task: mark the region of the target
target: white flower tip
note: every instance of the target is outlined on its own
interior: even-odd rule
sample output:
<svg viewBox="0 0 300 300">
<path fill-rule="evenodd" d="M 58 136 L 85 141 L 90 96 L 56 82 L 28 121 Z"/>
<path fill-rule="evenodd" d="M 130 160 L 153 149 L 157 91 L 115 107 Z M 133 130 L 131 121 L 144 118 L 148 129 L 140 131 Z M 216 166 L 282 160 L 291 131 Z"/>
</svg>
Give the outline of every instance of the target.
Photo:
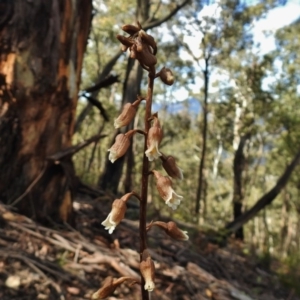
<svg viewBox="0 0 300 300">
<path fill-rule="evenodd" d="M 149 161 L 152 161 L 159 158 L 159 157 L 163 155 L 157 150 L 156 152 L 154 147 L 154 149 L 148 149 L 145 153 L 145 154 L 148 158 Z"/>
<path fill-rule="evenodd" d="M 182 231 L 182 232 L 185 237 L 183 240 L 189 240 L 189 237 L 187 233 L 189 232 L 186 231 Z"/>
<path fill-rule="evenodd" d="M 110 234 L 112 234 L 115 229 L 115 226 L 110 226 L 112 227 L 108 227 L 104 228 L 109 231 L 107 232 Z"/>
<path fill-rule="evenodd" d="M 178 203 L 166 202 L 167 205 L 174 210 L 176 210 L 180 203 Z"/>
<path fill-rule="evenodd" d="M 121 125 L 119 121 L 117 120 L 119 119 L 115 119 L 114 122 L 114 126 L 116 129 L 121 128 Z"/>
<path fill-rule="evenodd" d="M 105 220 L 101 223 L 105 228 L 106 231 L 107 229 L 110 235 L 114 230 L 116 228 L 116 224 L 115 223 L 111 221 L 111 213 L 110 213 Z"/>
<path fill-rule="evenodd" d="M 159 151 L 157 147 L 157 145 L 153 146 L 147 149 L 147 151 L 145 151 L 146 156 L 148 157 L 149 161 L 153 161 L 153 160 L 158 158 L 163 155 L 159 152 Z"/>
<path fill-rule="evenodd" d="M 181 201 L 183 198 L 184 197 L 177 195 L 179 196 L 177 196 L 174 198 L 172 198 L 166 201 L 166 204 L 174 210 L 176 210 L 179 205 L 180 205 Z"/>
<path fill-rule="evenodd" d="M 112 162 L 110 163 L 114 163 L 117 159 L 117 158 L 111 151 L 109 155 L 109 160 Z M 110 150 L 111 149 L 107 150 L 110 151 Z"/>
<path fill-rule="evenodd" d="M 100 223 L 104 226 L 105 226 L 105 230 L 108 230 L 108 233 L 111 234 L 112 234 L 116 227 L 115 225 L 109 224 L 102 224 L 105 222 Z"/>
<path fill-rule="evenodd" d="M 152 292 L 154 290 L 155 286 L 154 282 L 152 281 L 148 282 L 146 282 L 144 286 L 144 289 L 150 291 L 148 292 Z"/>
</svg>

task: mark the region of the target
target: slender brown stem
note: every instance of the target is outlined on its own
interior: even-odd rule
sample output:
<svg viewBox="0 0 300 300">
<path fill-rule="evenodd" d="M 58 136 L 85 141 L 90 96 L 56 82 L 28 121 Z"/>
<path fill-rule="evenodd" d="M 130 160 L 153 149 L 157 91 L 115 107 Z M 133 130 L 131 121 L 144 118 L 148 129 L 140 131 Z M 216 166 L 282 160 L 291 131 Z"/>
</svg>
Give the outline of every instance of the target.
<svg viewBox="0 0 300 300">
<path fill-rule="evenodd" d="M 132 190 L 131 194 L 140 201 L 141 201 L 141 199 L 140 195 L 133 191 Z"/>
<path fill-rule="evenodd" d="M 142 254 L 145 249 L 147 249 L 147 241 L 146 220 L 147 202 L 148 186 L 149 164 L 148 158 L 145 154 L 147 147 L 147 135 L 150 128 L 150 123 L 149 119 L 151 115 L 151 111 L 153 90 L 155 74 L 155 70 L 149 73 L 148 78 L 148 90 L 146 103 L 145 118 L 145 133 L 146 131 L 144 146 L 143 164 L 142 173 L 141 201 L 140 202 L 140 217 L 139 221 L 140 225 L 139 229 L 140 233 L 140 261 L 142 261 Z M 148 291 L 143 288 L 145 283 L 143 278 L 141 275 L 141 292 L 143 300 L 149 300 L 149 295 Z"/>
</svg>

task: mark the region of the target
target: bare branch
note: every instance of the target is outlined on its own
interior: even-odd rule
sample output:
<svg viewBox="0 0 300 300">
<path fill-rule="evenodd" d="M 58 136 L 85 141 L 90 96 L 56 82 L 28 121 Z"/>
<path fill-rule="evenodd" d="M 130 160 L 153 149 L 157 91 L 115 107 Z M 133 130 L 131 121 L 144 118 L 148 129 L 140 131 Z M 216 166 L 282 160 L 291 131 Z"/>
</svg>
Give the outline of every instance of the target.
<svg viewBox="0 0 300 300">
<path fill-rule="evenodd" d="M 96 135 L 95 135 L 85 141 L 58 152 L 52 155 L 47 157 L 48 160 L 51 160 L 56 162 L 61 160 L 67 157 L 73 156 L 73 155 L 93 142 L 94 142 L 107 136 L 108 135 L 98 134 Z"/>
<path fill-rule="evenodd" d="M 159 20 L 156 20 L 147 24 L 147 23 L 143 25 L 143 29 L 146 30 L 154 28 L 162 24 L 170 19 L 182 8 L 190 2 L 190 0 L 185 0 L 184 2 L 178 5 L 179 4 L 177 4 L 175 9 L 173 10 L 167 15 L 163 18 Z"/>
<path fill-rule="evenodd" d="M 287 183 L 293 171 L 300 161 L 300 150 L 291 162 L 286 168 L 286 169 L 273 188 L 259 199 L 254 206 L 245 212 L 241 215 L 235 220 L 231 222 L 226 225 L 225 229 L 228 235 L 235 232 L 256 215 L 260 211 L 274 200 Z"/>
<path fill-rule="evenodd" d="M 102 88 L 108 87 L 109 86 L 119 81 L 118 75 L 110 75 L 100 80 L 96 84 L 84 90 L 84 92 L 89 93 L 95 92 L 96 91 Z"/>
<path fill-rule="evenodd" d="M 109 120 L 109 118 L 106 112 L 106 111 L 102 105 L 102 103 L 100 101 L 93 97 L 86 94 L 81 95 L 86 98 L 92 105 L 98 108 L 101 114 L 107 123 Z"/>
</svg>

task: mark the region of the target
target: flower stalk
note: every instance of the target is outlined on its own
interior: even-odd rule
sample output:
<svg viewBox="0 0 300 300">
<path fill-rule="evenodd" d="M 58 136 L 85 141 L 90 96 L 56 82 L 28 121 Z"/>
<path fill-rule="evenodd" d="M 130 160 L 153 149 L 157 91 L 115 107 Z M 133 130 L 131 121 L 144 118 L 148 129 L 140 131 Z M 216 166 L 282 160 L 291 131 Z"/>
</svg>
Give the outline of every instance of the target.
<svg viewBox="0 0 300 300">
<path fill-rule="evenodd" d="M 149 168 L 149 162 L 148 158 L 146 154 L 147 148 L 147 136 L 151 125 L 150 122 L 152 102 L 155 73 L 155 70 L 154 73 L 149 72 L 148 77 L 148 87 L 146 104 L 144 121 L 145 123 L 145 127 L 144 131 L 147 133 L 144 141 L 143 168 L 142 166 L 141 195 L 140 207 L 139 222 L 140 248 L 140 261 L 142 261 L 142 256 L 143 252 L 147 249 L 147 239 L 146 222 L 147 202 L 148 190 Z M 141 284 L 142 300 L 149 300 L 149 295 L 148 290 L 144 290 L 145 281 L 143 277 L 141 277 Z"/>
<path fill-rule="evenodd" d="M 155 67 L 157 60 L 156 56 L 157 46 L 153 37 L 142 30 L 140 23 L 138 21 L 137 26 L 128 24 L 121 27 L 129 36 L 118 35 L 117 38 L 121 42 L 123 51 L 130 50 L 130 57 L 138 60 L 142 68 L 148 72 L 148 84 L 146 96 L 139 96 L 135 102 L 125 104 L 119 116 L 115 119 L 114 126 L 120 128 L 129 125 L 134 119 L 138 108 L 142 100 L 145 100 L 144 129 L 133 129 L 127 132 L 117 135 L 115 142 L 109 150 L 109 158 L 112 163 L 122 156 L 126 154 L 131 142 L 132 136 L 136 133 L 144 134 L 144 145 L 142 166 L 141 187 L 140 194 L 135 192 L 128 193 L 119 199 L 114 200 L 111 211 L 107 217 L 101 224 L 112 234 L 116 227 L 124 219 L 127 207 L 126 204 L 129 198 L 133 196 L 139 200 L 140 207 L 139 212 L 140 264 L 141 281 L 132 280 L 133 283 L 141 283 L 141 300 L 149 300 L 149 292 L 152 292 L 155 287 L 155 266 L 149 254 L 147 244 L 147 233 L 153 225 L 165 231 L 168 236 L 176 240 L 183 241 L 188 239 L 187 232 L 178 228 L 175 222 L 170 222 L 166 223 L 158 221 L 152 222 L 147 226 L 147 204 L 149 176 L 154 175 L 156 182 L 156 186 L 159 195 L 165 202 L 170 207 L 174 210 L 184 198 L 175 192 L 172 186 L 173 184 L 169 176 L 179 180 L 183 179 L 182 171 L 177 165 L 174 156 L 167 156 L 160 152 L 158 148 L 163 137 L 163 133 L 157 113 L 153 114 L 151 109 L 153 98 L 154 80 L 159 77 L 164 84 L 168 85 L 172 85 L 174 81 L 174 75 L 170 69 L 163 67 L 160 72 L 156 73 Z M 129 279 L 125 277 L 118 279 L 114 279 L 111 276 L 104 281 L 103 287 L 93 294 L 92 299 L 102 299 L 113 293 L 118 286 Z M 150 162 L 156 159 L 160 159 L 163 169 L 167 172 L 168 176 L 164 176 L 155 170 L 150 171 Z"/>
</svg>

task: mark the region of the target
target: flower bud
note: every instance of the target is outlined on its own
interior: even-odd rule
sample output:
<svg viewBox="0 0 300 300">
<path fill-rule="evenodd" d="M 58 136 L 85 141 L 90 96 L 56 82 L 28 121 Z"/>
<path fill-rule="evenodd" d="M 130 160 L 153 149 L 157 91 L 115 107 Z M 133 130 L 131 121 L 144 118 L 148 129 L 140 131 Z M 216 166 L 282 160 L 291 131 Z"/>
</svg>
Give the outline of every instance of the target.
<svg viewBox="0 0 300 300">
<path fill-rule="evenodd" d="M 149 291 L 149 292 L 153 291 L 153 290 L 155 287 L 154 278 L 155 280 L 155 269 L 154 264 L 147 250 L 144 250 L 142 256 L 142 260 L 140 264 L 140 270 L 143 277 L 145 281 L 144 289 Z"/>
<path fill-rule="evenodd" d="M 135 59 L 137 59 L 138 54 L 137 53 L 137 46 L 134 44 L 130 49 L 130 58 Z"/>
<path fill-rule="evenodd" d="M 140 52 L 143 50 L 143 43 L 141 38 L 140 37 L 139 35 L 135 40 L 135 43 L 137 51 Z"/>
<path fill-rule="evenodd" d="M 154 117 L 154 121 L 153 125 L 149 130 L 147 138 L 147 147 L 148 147 L 145 153 L 149 160 L 150 161 L 152 161 L 162 155 L 159 151 L 158 148 L 159 144 L 160 144 L 163 137 L 163 132 L 159 121 L 157 117 Z"/>
<path fill-rule="evenodd" d="M 114 292 L 117 286 L 113 284 L 113 277 L 111 276 L 109 276 L 104 280 L 103 285 L 99 290 L 92 295 L 91 299 L 93 300 L 100 299 L 104 299 L 110 295 Z"/>
<path fill-rule="evenodd" d="M 101 223 L 109 233 L 110 234 L 113 232 L 116 227 L 123 219 L 124 218 L 127 207 L 126 206 L 126 201 L 124 201 L 124 199 L 120 198 L 122 199 L 117 199 L 113 202 L 111 211 L 105 220 Z"/>
<path fill-rule="evenodd" d="M 137 110 L 135 106 L 134 106 L 130 103 L 126 103 L 128 104 L 125 104 L 121 113 L 118 117 L 114 122 L 114 127 L 116 128 L 120 128 L 124 126 L 127 126 L 134 118 Z"/>
<path fill-rule="evenodd" d="M 116 36 L 119 41 L 125 46 L 127 47 L 131 47 L 134 43 L 135 42 L 131 39 L 127 37 L 120 35 L 118 35 Z"/>
<path fill-rule="evenodd" d="M 171 86 L 172 84 L 173 86 L 174 80 L 174 76 L 171 70 L 168 68 L 163 67 L 159 73 L 159 76 L 162 81 L 166 84 Z"/>
<path fill-rule="evenodd" d="M 132 136 L 136 131 L 137 130 L 131 130 L 123 134 L 118 134 L 115 139 L 115 142 L 111 148 L 107 150 L 110 152 L 109 156 L 109 160 L 113 163 L 120 157 L 122 157 L 126 152 L 130 144 L 130 139 Z"/>
<path fill-rule="evenodd" d="M 149 46 L 145 44 L 143 46 L 141 51 L 136 53 L 136 57 L 142 65 L 144 65 L 148 67 L 150 67 L 154 66 L 157 62 L 157 58 L 150 52 L 149 47 Z"/>
<path fill-rule="evenodd" d="M 155 177 L 156 181 L 156 186 L 159 193 L 159 194 L 168 206 L 175 210 L 180 203 L 182 201 L 183 197 L 179 195 L 173 190 L 172 186 L 172 182 L 170 178 L 166 176 L 161 175 L 158 171 L 154 170 L 152 171 Z"/>
<path fill-rule="evenodd" d="M 153 54 L 156 55 L 157 51 L 157 46 L 155 41 L 153 37 L 145 32 L 144 30 L 140 30 L 139 33 L 139 35 L 145 43 L 149 45 L 153 50 Z"/>
<path fill-rule="evenodd" d="M 162 161 L 162 165 L 165 170 L 170 177 L 181 180 L 183 179 L 183 174 L 181 169 L 179 168 L 178 167 L 173 156 L 167 156 L 163 155 L 159 157 Z"/>
<path fill-rule="evenodd" d="M 103 284 L 101 288 L 96 292 L 92 295 L 91 299 L 93 300 L 104 299 L 111 295 L 119 285 L 120 285 L 127 280 L 129 280 L 131 281 L 131 285 L 132 284 L 139 282 L 135 279 L 130 277 L 121 277 L 117 279 L 115 279 L 111 276 L 108 276 L 103 282 Z"/>
<path fill-rule="evenodd" d="M 183 231 L 178 228 L 175 222 L 171 221 L 167 223 L 159 221 L 155 221 L 150 224 L 149 225 L 147 228 L 148 231 L 152 226 L 157 226 L 163 229 L 166 233 L 168 235 L 172 238 L 176 240 L 184 241 L 189 239 L 188 234 L 187 236 L 187 231 Z"/>
<path fill-rule="evenodd" d="M 127 135 L 125 134 L 118 134 L 115 139 L 115 142 L 110 149 L 107 150 L 110 152 L 109 156 L 109 160 L 113 163 L 119 158 L 123 156 L 126 152 L 130 145 L 130 141 Z"/>
<path fill-rule="evenodd" d="M 133 35 L 138 32 L 141 28 L 138 27 L 134 25 L 128 24 L 122 26 L 122 30 L 131 35 Z"/>
</svg>

